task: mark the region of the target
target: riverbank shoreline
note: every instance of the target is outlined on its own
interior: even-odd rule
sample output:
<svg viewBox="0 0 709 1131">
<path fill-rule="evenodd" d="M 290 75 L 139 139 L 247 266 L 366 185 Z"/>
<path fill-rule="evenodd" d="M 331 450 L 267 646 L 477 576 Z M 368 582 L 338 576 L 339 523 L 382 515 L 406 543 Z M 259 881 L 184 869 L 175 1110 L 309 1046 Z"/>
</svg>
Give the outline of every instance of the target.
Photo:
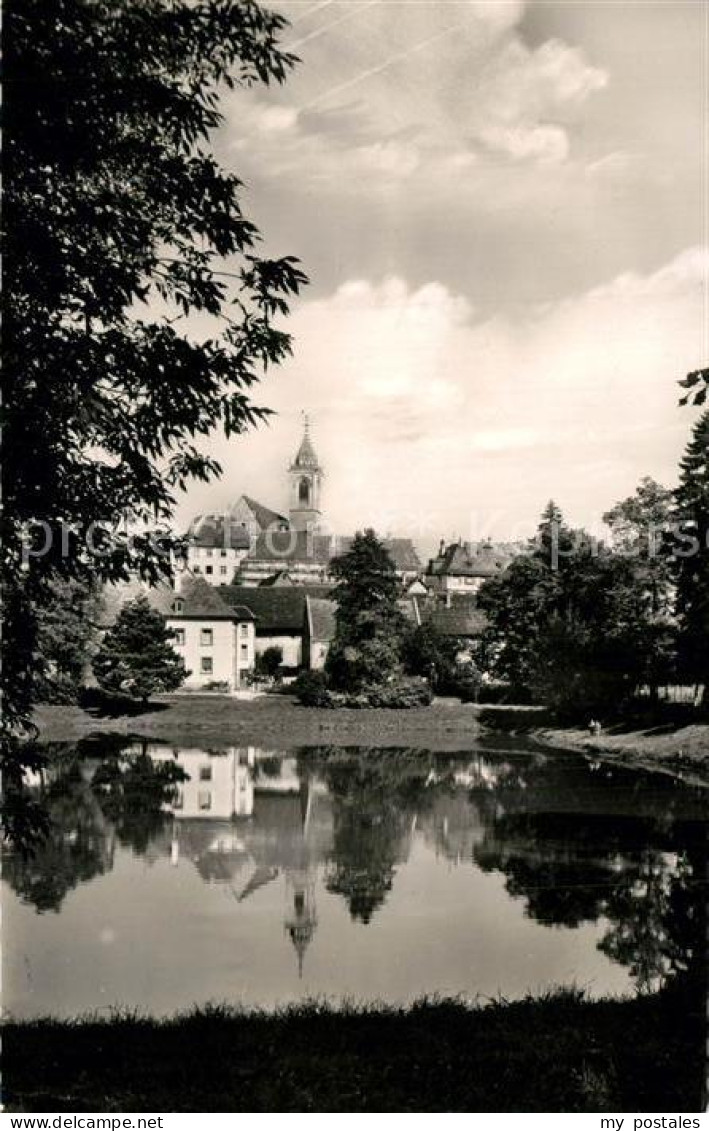
<svg viewBox="0 0 709 1131">
<path fill-rule="evenodd" d="M 542 707 L 514 707 L 506 706 L 480 706 L 478 717 L 482 733 L 529 739 L 541 747 L 549 747 L 569 753 L 577 753 L 652 771 L 667 773 L 693 783 L 709 784 L 709 722 L 694 723 L 683 720 L 629 720 L 607 725 L 599 734 L 590 735 L 588 727 L 555 724 Z"/>
<path fill-rule="evenodd" d="M 333 711 L 300 706 L 293 696 L 265 695 L 250 699 L 195 694 L 164 696 L 137 713 L 101 712 L 76 706 L 40 706 L 34 714 L 40 742 L 74 742 L 94 734 L 120 734 L 181 745 L 204 746 L 252 745 L 277 751 L 310 746 L 374 746 L 384 748 L 409 746 L 451 753 L 468 751 L 474 742 L 516 738 L 538 747 L 580 753 L 709 783 L 709 723 L 682 725 L 661 724 L 609 727 L 599 736 L 590 736 L 586 728 L 553 726 L 542 708 L 460 704 L 457 700 L 436 700 L 432 706 L 405 710 L 373 709 Z"/>
<path fill-rule="evenodd" d="M 454 701 L 438 701 L 431 706 L 404 710 L 382 709 L 346 709 L 328 710 L 301 706 L 292 695 L 265 695 L 251 699 L 193 694 L 157 697 L 146 711 L 136 714 L 102 714 L 76 706 L 40 706 L 34 715 L 41 742 L 71 742 L 98 733 L 125 734 L 184 745 L 251 745 L 277 750 L 305 746 L 369 746 L 390 747 L 415 746 L 448 752 L 465 751 L 483 735 L 475 707 Z"/>
<path fill-rule="evenodd" d="M 629 999 L 588 999 L 578 990 L 559 990 L 540 997 L 483 1004 L 431 999 L 404 1009 L 379 1005 L 333 1008 L 314 1001 L 272 1013 L 243 1012 L 227 1007 L 213 1007 L 159 1021 L 124 1014 L 102 1019 L 11 1021 L 3 1025 L 3 1083 L 5 1111 L 44 1111 L 516 1111 L 700 1111 L 703 1103 L 703 1019 L 686 994 L 673 989 Z"/>
<path fill-rule="evenodd" d="M 658 734 L 654 727 L 643 730 L 620 731 L 591 736 L 583 728 L 541 728 L 531 736 L 540 743 L 569 751 L 577 751 L 625 764 L 671 774 L 689 782 L 697 780 L 709 785 L 709 724 L 688 726 L 668 731 L 661 729 Z"/>
</svg>

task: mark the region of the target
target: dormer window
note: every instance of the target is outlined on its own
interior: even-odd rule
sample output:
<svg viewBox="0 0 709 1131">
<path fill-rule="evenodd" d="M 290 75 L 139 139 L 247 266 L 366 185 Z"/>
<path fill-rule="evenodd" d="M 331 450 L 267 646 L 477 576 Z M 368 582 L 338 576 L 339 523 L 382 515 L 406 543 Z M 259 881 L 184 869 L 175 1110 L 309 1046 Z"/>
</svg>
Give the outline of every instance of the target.
<svg viewBox="0 0 709 1131">
<path fill-rule="evenodd" d="M 181 598 L 177 598 L 173 601 L 172 608 L 173 612 L 179 615 L 183 613 L 184 606 L 184 602 Z"/>
</svg>

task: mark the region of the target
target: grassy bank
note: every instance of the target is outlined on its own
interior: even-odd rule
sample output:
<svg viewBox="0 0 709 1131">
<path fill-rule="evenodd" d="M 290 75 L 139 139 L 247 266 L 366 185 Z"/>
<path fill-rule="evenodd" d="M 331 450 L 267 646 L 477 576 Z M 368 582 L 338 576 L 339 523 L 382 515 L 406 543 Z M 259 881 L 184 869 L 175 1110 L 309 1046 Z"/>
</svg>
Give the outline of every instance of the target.
<svg viewBox="0 0 709 1131">
<path fill-rule="evenodd" d="M 437 703 L 432 706 L 405 710 L 377 709 L 331 711 L 302 707 L 289 695 L 271 695 L 249 700 L 195 694 L 160 697 L 144 711 L 131 714 L 82 709 L 75 706 L 46 706 L 38 708 L 34 719 L 40 730 L 40 739 L 47 741 L 72 741 L 97 732 L 128 733 L 176 743 L 200 745 L 228 745 L 251 744 L 274 749 L 318 745 L 363 745 L 432 747 L 439 750 L 466 750 L 481 733 L 475 708 L 469 705 Z"/>
<path fill-rule="evenodd" d="M 682 775 L 688 780 L 709 780 L 709 721 L 696 722 L 688 710 L 667 711 L 656 716 L 637 717 L 608 723 L 599 735 L 590 735 L 587 726 L 566 726 L 555 724 L 544 708 L 491 706 L 479 708 L 478 720 L 484 733 L 493 732 L 527 736 L 540 743 L 571 751 L 594 753 L 606 759 Z"/>
<path fill-rule="evenodd" d="M 451 700 L 437 700 L 432 706 L 407 710 L 374 709 L 329 711 L 303 707 L 290 695 L 272 695 L 244 701 L 225 696 L 187 695 L 161 697 L 144 709 L 87 710 L 76 706 L 46 706 L 38 708 L 35 718 L 43 741 L 70 741 L 101 732 L 140 735 L 177 744 L 211 746 L 248 744 L 277 749 L 316 745 L 413 746 L 451 752 L 468 750 L 479 738 L 503 735 L 528 738 L 538 743 L 572 751 L 592 752 L 607 758 L 705 780 L 709 779 L 709 723 L 690 723 L 686 719 L 634 720 L 607 726 L 600 736 L 590 736 L 586 727 L 556 726 L 543 708 L 500 706 L 474 706 Z"/>
<path fill-rule="evenodd" d="M 71 1022 L 46 1021 L 5 1024 L 3 1040 L 4 1102 L 10 1111 L 554 1111 L 701 1111 L 704 1032 L 700 999 L 692 1005 L 676 991 L 625 1000 L 587 1001 L 578 992 L 561 992 L 543 998 L 473 1007 L 450 1001 L 420 1003 L 408 1010 L 368 1008 L 333 1011 L 315 1003 L 272 1014 L 243 1014 L 229 1009 L 203 1010 L 158 1023 L 129 1017 Z"/>
</svg>

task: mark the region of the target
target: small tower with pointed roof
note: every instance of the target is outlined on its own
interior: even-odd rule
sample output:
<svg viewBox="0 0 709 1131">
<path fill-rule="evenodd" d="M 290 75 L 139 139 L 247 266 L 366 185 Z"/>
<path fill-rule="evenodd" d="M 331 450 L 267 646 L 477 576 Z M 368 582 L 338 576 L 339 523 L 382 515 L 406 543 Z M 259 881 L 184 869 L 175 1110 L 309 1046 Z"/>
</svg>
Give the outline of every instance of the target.
<svg viewBox="0 0 709 1131">
<path fill-rule="evenodd" d="M 296 456 L 289 469 L 290 485 L 290 502 L 289 515 L 291 527 L 296 530 L 318 530 L 321 520 L 320 497 L 324 472 L 320 465 L 310 437 L 310 420 L 305 414 L 303 438 Z"/>
</svg>

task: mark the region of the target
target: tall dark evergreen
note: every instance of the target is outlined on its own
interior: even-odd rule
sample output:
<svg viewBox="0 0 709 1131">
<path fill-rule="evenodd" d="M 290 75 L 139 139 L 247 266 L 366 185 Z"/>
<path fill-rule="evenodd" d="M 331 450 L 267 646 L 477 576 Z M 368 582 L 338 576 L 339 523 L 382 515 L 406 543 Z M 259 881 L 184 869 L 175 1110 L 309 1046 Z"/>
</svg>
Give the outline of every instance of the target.
<svg viewBox="0 0 709 1131">
<path fill-rule="evenodd" d="M 142 597 L 123 606 L 113 626 L 106 632 L 93 662 L 93 670 L 100 687 L 110 693 L 138 698 L 147 701 L 151 694 L 177 690 L 188 674 L 181 658 L 176 653 L 171 643 L 173 634 L 166 626 L 164 618 L 150 606 L 146 598 Z"/>
<path fill-rule="evenodd" d="M 680 669 L 683 677 L 704 686 L 704 702 L 709 700 L 709 410 L 696 423 L 680 466 L 680 481 L 676 493 L 678 532 L 676 543 L 675 562 L 677 590 L 677 615 L 679 623 L 679 653 Z"/>
<path fill-rule="evenodd" d="M 290 339 L 278 323 L 304 279 L 294 258 L 269 259 L 259 252 L 259 232 L 242 210 L 243 186 L 236 173 L 219 168 L 208 141 L 220 122 L 219 93 L 234 86 L 283 81 L 296 60 L 278 47 L 286 21 L 252 0 L 9 0 L 4 11 L 5 318 L 4 541 L 5 727 L 15 735 L 26 727 L 36 693 L 37 614 L 56 578 L 123 577 L 131 567 L 152 578 L 168 569 L 168 559 L 145 533 L 129 538 L 129 531 L 168 522 L 176 493 L 191 478 L 208 479 L 220 468 L 196 443 L 218 425 L 235 434 L 263 420 L 266 413 L 250 396 L 265 368 L 280 362 L 289 351 Z M 195 311 L 211 320 L 212 334 L 198 342 L 189 331 L 188 316 Z M 22 565 L 22 538 L 45 551 Z"/>
<path fill-rule="evenodd" d="M 331 561 L 330 571 L 337 584 L 335 592 L 336 609 L 336 633 L 328 654 L 326 670 L 334 687 L 351 690 L 377 684 L 400 671 L 404 620 L 398 602 L 401 596 L 401 586 L 391 557 L 372 529 L 356 533 L 349 551 Z"/>
</svg>

